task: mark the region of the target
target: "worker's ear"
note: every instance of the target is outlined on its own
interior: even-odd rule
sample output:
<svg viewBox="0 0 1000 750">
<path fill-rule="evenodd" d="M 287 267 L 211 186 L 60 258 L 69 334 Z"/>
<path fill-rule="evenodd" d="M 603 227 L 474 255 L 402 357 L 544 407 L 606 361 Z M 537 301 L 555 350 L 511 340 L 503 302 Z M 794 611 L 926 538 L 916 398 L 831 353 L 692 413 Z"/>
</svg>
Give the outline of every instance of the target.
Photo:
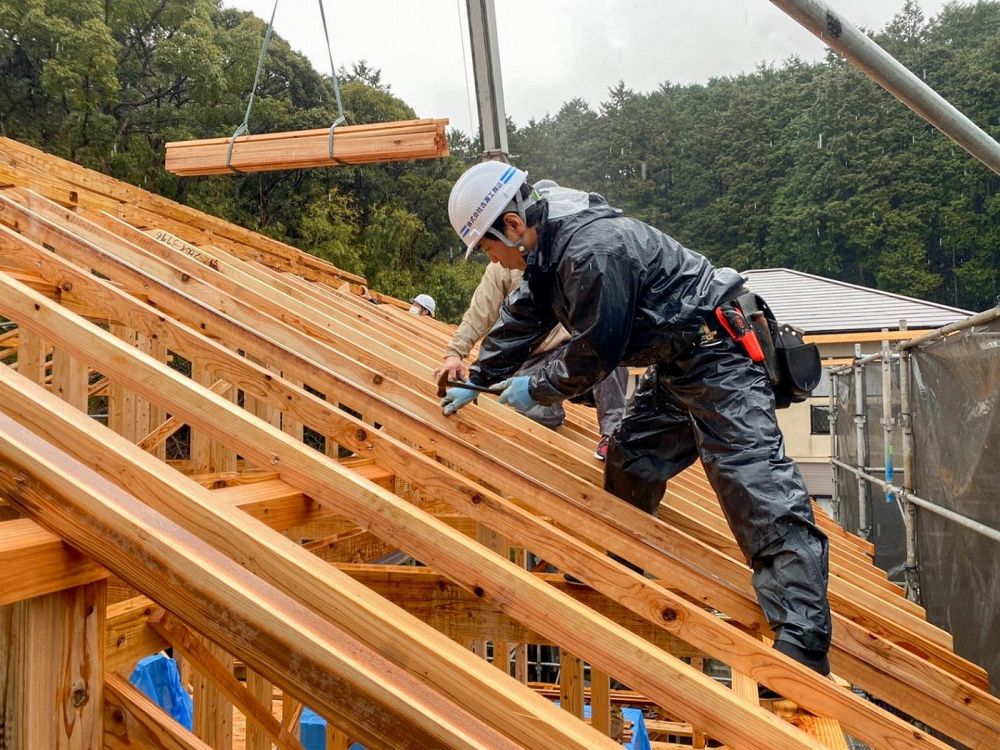
<svg viewBox="0 0 1000 750">
<path fill-rule="evenodd" d="M 526 229 L 526 226 L 517 213 L 510 212 L 504 215 L 504 223 L 505 229 L 510 229 L 513 233 L 515 238 L 521 237 L 524 233 Z"/>
</svg>

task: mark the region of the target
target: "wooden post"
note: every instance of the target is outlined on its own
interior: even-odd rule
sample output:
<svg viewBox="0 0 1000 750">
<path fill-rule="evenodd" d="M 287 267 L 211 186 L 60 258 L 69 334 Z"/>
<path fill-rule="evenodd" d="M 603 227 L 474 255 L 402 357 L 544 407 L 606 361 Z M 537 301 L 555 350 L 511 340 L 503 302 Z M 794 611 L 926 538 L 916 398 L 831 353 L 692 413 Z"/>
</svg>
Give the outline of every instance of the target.
<svg viewBox="0 0 1000 750">
<path fill-rule="evenodd" d="M 108 425 L 110 429 L 128 439 L 135 440 L 141 436 L 130 436 L 126 430 L 125 412 L 126 388 L 114 379 L 110 379 L 107 395 Z M 116 337 L 123 340 L 127 340 L 127 329 L 124 325 L 112 323 L 108 331 Z"/>
<path fill-rule="evenodd" d="M 166 421 L 167 417 L 167 413 L 165 409 L 151 402 L 150 409 L 149 429 L 151 430 Z M 167 346 L 158 338 L 153 338 L 150 348 L 150 353 L 158 362 L 163 363 L 167 362 L 168 358 L 168 353 Z M 166 441 L 164 441 L 151 451 L 158 459 L 166 461 Z"/>
<path fill-rule="evenodd" d="M 705 748 L 707 743 L 707 738 L 704 730 L 692 725 L 692 748 Z M 704 672 L 704 657 L 692 657 L 691 662 L 692 667 L 700 672 Z"/>
<path fill-rule="evenodd" d="M 583 663 L 581 659 L 571 654 L 564 649 L 560 649 L 560 708 L 582 719 L 584 715 L 584 700 Z"/>
<path fill-rule="evenodd" d="M 101 581 L 23 601 L 0 608 L 0 747 L 21 750 L 90 750 L 103 746 L 104 623 L 106 608 L 106 583 Z"/>
<path fill-rule="evenodd" d="M 232 750 L 232 727 L 233 705 L 222 693 L 211 679 L 201 670 L 195 668 L 193 676 L 194 693 L 193 697 L 194 719 L 194 733 L 214 750 Z M 211 654 L 231 672 L 234 658 L 217 645 L 206 639 L 202 639 L 207 651 Z"/>
<path fill-rule="evenodd" d="M 21 327 L 18 331 L 18 347 L 17 372 L 36 383 L 45 384 L 45 376 L 46 344 L 40 336 L 31 330 Z"/>
<path fill-rule="evenodd" d="M 193 473 L 224 472 L 231 472 L 236 470 L 236 452 L 217 440 L 213 440 L 202 430 L 191 425 L 191 460 Z M 202 363 L 195 360 L 192 364 L 192 379 L 201 385 L 211 389 L 215 382 L 213 375 Z M 235 389 L 229 389 L 224 397 L 235 403 L 236 395 Z"/>
<path fill-rule="evenodd" d="M 281 415 L 281 426 L 282 430 L 299 441 L 303 441 L 303 424 L 293 418 L 289 412 L 283 412 Z M 299 387 L 303 385 L 301 381 L 297 381 L 289 378 L 289 382 Z"/>
<path fill-rule="evenodd" d="M 493 645 L 493 664 L 505 674 L 510 674 L 509 664 L 510 660 L 510 644 L 505 640 L 494 640 Z"/>
<path fill-rule="evenodd" d="M 65 351 L 57 348 L 53 353 L 52 364 L 52 390 L 61 398 L 75 408 L 87 414 L 88 402 L 88 370 L 86 364 Z"/>
<path fill-rule="evenodd" d="M 273 688 L 271 683 L 252 669 L 246 668 L 246 686 L 249 693 L 269 711 L 273 711 Z M 257 723 L 247 722 L 246 750 L 271 750 L 272 744 L 268 736 Z"/>
<path fill-rule="evenodd" d="M 610 675 L 591 666 L 591 712 L 592 726 L 602 733 L 610 736 L 611 726 Z"/>
</svg>

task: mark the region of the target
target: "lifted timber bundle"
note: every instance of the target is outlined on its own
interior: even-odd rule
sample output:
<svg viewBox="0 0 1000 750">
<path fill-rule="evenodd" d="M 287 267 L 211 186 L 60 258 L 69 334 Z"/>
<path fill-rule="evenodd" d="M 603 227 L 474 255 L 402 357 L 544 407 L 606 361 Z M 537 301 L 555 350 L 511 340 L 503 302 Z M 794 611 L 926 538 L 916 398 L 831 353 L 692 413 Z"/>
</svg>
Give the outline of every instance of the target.
<svg viewBox="0 0 1000 750">
<path fill-rule="evenodd" d="M 417 120 L 337 127 L 333 133 L 331 150 L 330 129 L 322 129 L 241 136 L 233 140 L 227 137 L 166 143 L 166 170 L 181 176 L 196 176 L 258 172 L 433 158 L 448 156 L 449 150 L 445 129 L 448 119 Z"/>
<path fill-rule="evenodd" d="M 370 304 L 353 289 L 365 283 L 292 248 L 6 139 L 0 139 L 0 314 L 18 326 L 0 336 L 0 520 L 0 584 L 0 747 L 176 747 L 230 750 L 234 712 L 248 727 L 246 750 L 299 749 L 296 720 L 305 704 L 327 720 L 327 747 L 432 748 L 611 750 L 620 747 L 611 705 L 628 699 L 656 712 L 659 735 L 752 750 L 847 750 L 846 733 L 877 749 L 948 750 L 943 740 L 856 694 L 851 685 L 972 749 L 996 748 L 1000 710 L 984 671 L 954 653 L 952 640 L 871 563 L 872 547 L 817 513 L 830 539 L 834 682 L 775 652 L 746 567 L 699 465 L 673 480 L 662 519 L 650 517 L 603 491 L 601 466 L 592 456 L 594 425 L 572 407 L 567 427 L 555 433 L 486 398 L 445 419 L 430 377 L 450 329 L 440 321 L 412 316 L 396 304 Z M 123 681 L 137 661 L 172 644 L 195 695 L 194 738 Z M 529 684 L 527 646 L 559 646 L 559 708 Z M 526 570 L 527 549 L 588 585 Z M 607 549 L 655 575 L 649 579 L 617 563 Z M 758 682 L 786 697 L 777 704 L 759 699 Z M 271 717 L 272 687 L 282 691 L 282 719 Z M 397 550 L 425 566 L 384 564 Z M 730 683 L 706 673 L 719 666 Z M 185 425 L 185 451 L 174 439 Z"/>
</svg>

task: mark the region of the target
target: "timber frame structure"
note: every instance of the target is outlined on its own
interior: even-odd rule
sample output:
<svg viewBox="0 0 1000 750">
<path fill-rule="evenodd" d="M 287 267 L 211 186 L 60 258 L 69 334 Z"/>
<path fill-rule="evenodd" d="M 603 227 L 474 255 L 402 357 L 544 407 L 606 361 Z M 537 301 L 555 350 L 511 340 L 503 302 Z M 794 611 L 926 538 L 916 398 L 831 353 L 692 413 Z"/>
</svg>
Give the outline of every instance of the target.
<svg viewBox="0 0 1000 750">
<path fill-rule="evenodd" d="M 14 323 L 0 338 L 0 534 L 0 748 L 230 748 L 233 706 L 248 719 L 247 748 L 301 748 L 294 724 L 305 704 L 327 719 L 327 748 L 346 748 L 351 738 L 370 748 L 614 748 L 611 679 L 629 686 L 633 698 L 658 707 L 671 741 L 653 747 L 846 748 L 845 732 L 875 748 L 947 748 L 936 732 L 974 748 L 995 748 L 1000 734 L 1000 706 L 982 669 L 954 654 L 951 640 L 872 565 L 872 545 L 843 531 L 817 508 L 818 521 L 830 536 L 835 680 L 823 679 L 772 650 L 745 564 L 699 466 L 673 480 L 657 520 L 602 491 L 602 466 L 590 456 L 597 435 L 587 410 L 571 406 L 566 427 L 553 433 L 484 398 L 450 418 L 442 417 L 430 375 L 451 329 L 438 321 L 410 316 L 397 300 L 373 306 L 356 292 L 364 280 L 260 235 L 12 141 L 0 138 L 0 315 Z M 194 686 L 196 737 L 172 721 L 125 680 L 138 658 L 172 645 Z M 526 683 L 526 643 L 560 646 L 560 708 Z M 588 585 L 525 570 L 526 549 Z M 399 549 L 426 567 L 370 564 Z M 166 441 L 184 429 L 190 455 L 168 457 Z M 707 659 L 731 668 L 731 686 L 704 674 Z M 607 557 L 608 549 L 655 575 L 642 577 Z M 862 690 L 915 719 L 904 720 L 859 695 Z M 787 698 L 777 702 L 758 701 L 758 682 Z M 283 693 L 284 719 L 272 718 L 272 689 Z"/>
</svg>

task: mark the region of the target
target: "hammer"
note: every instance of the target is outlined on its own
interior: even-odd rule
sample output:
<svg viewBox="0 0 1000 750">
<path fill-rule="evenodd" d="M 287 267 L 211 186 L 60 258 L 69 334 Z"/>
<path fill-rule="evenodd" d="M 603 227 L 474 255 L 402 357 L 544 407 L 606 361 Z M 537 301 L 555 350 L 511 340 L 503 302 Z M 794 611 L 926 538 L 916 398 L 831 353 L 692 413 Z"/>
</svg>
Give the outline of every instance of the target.
<svg viewBox="0 0 1000 750">
<path fill-rule="evenodd" d="M 458 387 L 483 393 L 487 393 L 497 395 L 502 392 L 495 386 L 482 386 L 466 382 L 451 380 L 447 371 L 443 371 L 439 377 L 437 383 L 437 397 L 444 397 L 448 387 Z"/>
</svg>

